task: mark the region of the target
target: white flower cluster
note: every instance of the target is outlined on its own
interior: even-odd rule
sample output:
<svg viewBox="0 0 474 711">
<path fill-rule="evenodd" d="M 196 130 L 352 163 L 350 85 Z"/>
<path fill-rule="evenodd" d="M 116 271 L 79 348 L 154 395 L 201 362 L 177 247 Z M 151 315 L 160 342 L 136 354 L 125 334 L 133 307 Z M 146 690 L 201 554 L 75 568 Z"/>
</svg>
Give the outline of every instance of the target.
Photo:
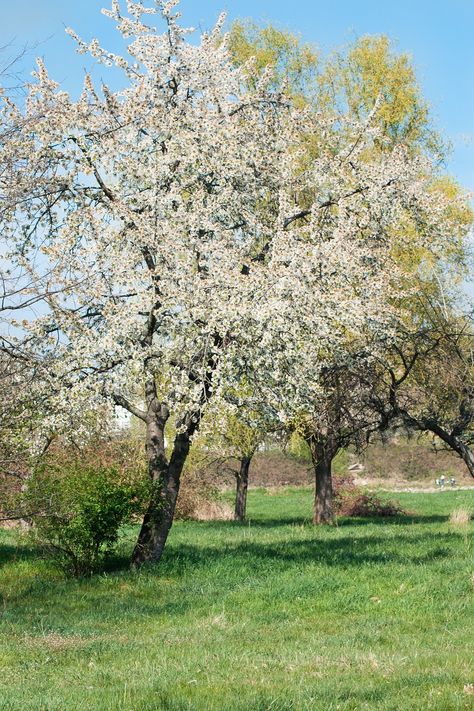
<svg viewBox="0 0 474 711">
<path fill-rule="evenodd" d="M 375 147 L 379 138 L 370 121 L 360 124 L 326 112 L 294 107 L 285 96 L 271 91 L 270 77 L 265 75 L 254 90 L 247 89 L 243 71 L 232 64 L 225 43 L 220 41 L 222 17 L 213 33 L 203 35 L 199 43 L 190 43 L 173 10 L 177 2 L 157 2 L 155 9 L 127 1 L 127 15 L 116 0 L 108 14 L 128 43 L 129 60 L 106 51 L 96 39 L 87 45 L 70 30 L 81 51 L 124 71 L 126 89 L 96 88 L 88 75 L 78 102 L 59 89 L 40 61 L 23 111 L 7 102 L 3 105 L 0 156 L 1 221 L 14 265 L 29 274 L 45 304 L 26 325 L 26 338 L 46 362 L 51 424 L 62 428 L 80 420 L 82 412 L 124 400 L 137 410 L 150 378 L 178 421 L 199 417 L 209 398 L 245 377 L 284 420 L 322 398 L 321 373 L 331 364 L 350 359 L 356 339 L 386 340 L 397 316 L 393 297 L 402 282 L 392 251 L 414 235 L 399 228 L 410 218 L 425 226 L 416 236 L 427 247 L 440 243 L 449 229 L 446 206 L 429 190 L 429 167 L 402 148 L 385 152 Z M 307 162 L 303 136 L 318 136 L 318 150 Z M 151 13 L 167 26 L 161 35 L 144 21 Z"/>
</svg>

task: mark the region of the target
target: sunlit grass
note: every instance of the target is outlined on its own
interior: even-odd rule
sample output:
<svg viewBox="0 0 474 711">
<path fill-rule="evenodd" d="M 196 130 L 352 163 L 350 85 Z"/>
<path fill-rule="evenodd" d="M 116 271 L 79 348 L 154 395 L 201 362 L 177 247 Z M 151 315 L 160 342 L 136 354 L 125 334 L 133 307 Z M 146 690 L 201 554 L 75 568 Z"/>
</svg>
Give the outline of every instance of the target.
<svg viewBox="0 0 474 711">
<path fill-rule="evenodd" d="M 0 589 L 2 594 L 0 660 L 0 709 L 120 709 L 138 711 L 156 709 L 213 711 L 253 710 L 418 709 L 469 709 L 473 707 L 472 685 L 473 593 L 472 528 L 459 530 L 448 521 L 452 510 L 472 509 L 473 492 L 445 492 L 396 495 L 410 516 L 394 519 L 344 520 L 335 528 L 313 528 L 310 523 L 312 493 L 307 489 L 288 489 L 279 493 L 249 492 L 249 523 L 175 523 L 162 565 L 133 574 L 125 566 L 136 531 L 124 531 L 120 553 L 107 574 L 83 580 L 65 580 L 11 532 L 0 532 Z"/>
</svg>

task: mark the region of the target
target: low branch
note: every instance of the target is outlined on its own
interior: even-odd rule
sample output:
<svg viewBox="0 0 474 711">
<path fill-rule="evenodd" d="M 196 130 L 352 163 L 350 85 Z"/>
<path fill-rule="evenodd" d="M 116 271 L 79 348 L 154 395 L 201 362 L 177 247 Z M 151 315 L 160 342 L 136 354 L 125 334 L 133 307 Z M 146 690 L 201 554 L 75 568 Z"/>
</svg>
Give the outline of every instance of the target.
<svg viewBox="0 0 474 711">
<path fill-rule="evenodd" d="M 146 423 L 147 417 L 147 413 L 143 410 L 130 403 L 127 399 L 122 396 L 118 394 L 113 394 L 112 397 L 116 405 L 117 405 L 125 409 L 132 414 Z"/>
</svg>

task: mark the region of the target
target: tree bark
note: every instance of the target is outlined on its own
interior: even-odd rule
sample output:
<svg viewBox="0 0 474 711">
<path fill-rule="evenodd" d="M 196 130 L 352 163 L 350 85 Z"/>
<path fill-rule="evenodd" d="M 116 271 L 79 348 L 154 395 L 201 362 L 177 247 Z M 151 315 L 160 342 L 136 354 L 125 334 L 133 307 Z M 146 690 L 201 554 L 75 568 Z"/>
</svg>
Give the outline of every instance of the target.
<svg viewBox="0 0 474 711">
<path fill-rule="evenodd" d="M 470 447 L 456 434 L 454 429 L 449 431 L 442 426 L 433 418 L 417 418 L 412 416 L 408 411 L 399 409 L 396 412 L 400 414 L 405 424 L 420 431 L 426 431 L 430 432 L 438 437 L 457 454 L 464 462 L 471 476 L 474 478 L 474 453 Z"/>
<path fill-rule="evenodd" d="M 312 459 L 315 475 L 315 492 L 313 518 L 313 524 L 330 524 L 334 523 L 333 491 L 332 486 L 332 462 L 337 450 L 330 436 L 317 436 L 311 435 L 308 439 L 311 451 Z"/>
<path fill-rule="evenodd" d="M 246 517 L 246 509 L 248 485 L 249 471 L 252 456 L 243 456 L 240 461 L 240 469 L 236 476 L 236 493 L 234 519 L 237 521 L 243 522 Z"/>
<path fill-rule="evenodd" d="M 168 462 L 166 455 L 164 434 L 166 423 L 170 414 L 167 405 L 159 400 L 155 380 L 152 376 L 145 386 L 146 412 L 132 407 L 126 399 L 115 396 L 117 404 L 124 406 L 146 423 L 146 450 L 151 491 L 150 500 L 132 556 L 131 565 L 135 568 L 147 563 L 155 563 L 160 560 L 173 522 L 180 484 L 180 479 L 190 448 L 191 438 L 199 426 L 201 416 L 194 411 L 187 414 L 179 424 L 181 430 L 175 437 L 171 456 Z M 212 375 L 216 366 L 215 358 L 210 358 L 207 363 L 208 369 L 202 381 L 201 406 L 209 399 L 211 392 Z M 144 343 L 151 342 L 155 320 L 153 315 L 149 322 L 149 330 Z M 214 347 L 221 347 L 224 341 L 218 333 L 214 335 Z"/>
<path fill-rule="evenodd" d="M 458 453 L 459 453 L 465 464 L 471 476 L 474 478 L 474 454 L 470 448 L 461 441 L 458 445 L 459 449 Z"/>
<path fill-rule="evenodd" d="M 423 427 L 437 436 L 455 452 L 457 453 L 464 462 L 471 476 L 474 477 L 474 454 L 470 447 L 463 442 L 458 436 L 446 430 L 433 420 L 427 419 L 420 421 L 420 423 Z"/>
<path fill-rule="evenodd" d="M 150 500 L 142 524 L 138 539 L 132 555 L 131 567 L 139 567 L 145 563 L 154 563 L 160 560 L 173 521 L 177 498 L 179 492 L 180 478 L 190 447 L 190 436 L 186 433 L 180 433 L 175 438 L 171 457 L 168 463 L 166 457 L 164 439 L 164 430 L 168 414 L 159 403 L 155 403 L 149 408 L 146 423 L 146 449 L 151 489 Z"/>
</svg>

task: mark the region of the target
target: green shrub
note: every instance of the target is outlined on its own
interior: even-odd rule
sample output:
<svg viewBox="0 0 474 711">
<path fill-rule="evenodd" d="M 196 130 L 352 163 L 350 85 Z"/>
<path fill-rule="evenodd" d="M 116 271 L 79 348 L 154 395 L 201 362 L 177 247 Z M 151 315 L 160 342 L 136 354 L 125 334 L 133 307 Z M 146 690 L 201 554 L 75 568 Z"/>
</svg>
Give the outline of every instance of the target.
<svg viewBox="0 0 474 711">
<path fill-rule="evenodd" d="M 117 542 L 119 527 L 141 509 L 146 493 L 143 480 L 131 475 L 127 476 L 116 467 L 83 465 L 77 462 L 67 462 L 60 465 L 44 464 L 31 476 L 23 496 L 23 503 L 33 522 L 32 534 L 46 556 L 67 573 L 76 576 L 87 575 L 98 570 Z"/>
</svg>

